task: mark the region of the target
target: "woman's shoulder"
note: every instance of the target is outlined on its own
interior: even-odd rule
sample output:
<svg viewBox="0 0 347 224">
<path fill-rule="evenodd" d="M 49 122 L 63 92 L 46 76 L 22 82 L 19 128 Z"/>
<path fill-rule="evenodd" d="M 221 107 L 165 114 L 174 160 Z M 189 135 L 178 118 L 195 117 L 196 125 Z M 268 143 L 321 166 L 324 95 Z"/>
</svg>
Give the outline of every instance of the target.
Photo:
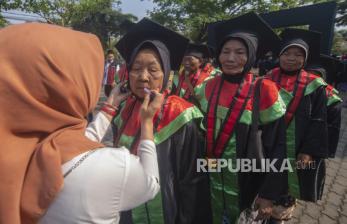
<svg viewBox="0 0 347 224">
<path fill-rule="evenodd" d="M 177 96 L 173 95 L 168 97 L 164 106 L 163 114 L 160 122 L 157 128 L 157 132 L 155 135 L 155 144 L 159 144 L 167 139 L 175 133 L 182 127 L 194 120 L 203 118 L 203 115 L 199 109 L 193 104 Z"/>
<path fill-rule="evenodd" d="M 182 98 L 175 95 L 170 95 L 172 96 L 168 96 L 164 106 L 164 116 L 169 116 L 172 118 L 176 117 L 183 113 L 187 112 L 191 112 L 199 109 L 193 104 Z"/>
<path fill-rule="evenodd" d="M 285 114 L 286 108 L 285 104 L 282 99 L 279 93 L 279 91 L 277 85 L 272 81 L 268 79 L 258 78 L 257 82 L 261 81 L 260 88 L 260 97 L 259 95 L 260 100 L 259 105 L 260 115 L 260 119 L 263 124 L 269 123 L 281 117 Z"/>
<path fill-rule="evenodd" d="M 129 150 L 127 148 L 123 147 L 116 148 L 112 147 L 103 147 L 86 152 L 77 156 L 68 162 L 70 162 L 75 163 L 81 159 L 84 158 L 88 157 L 87 161 L 95 161 L 93 162 L 101 161 L 105 164 L 107 164 L 109 160 L 111 166 L 122 164 L 126 162 L 127 158 L 130 154 Z"/>
<path fill-rule="evenodd" d="M 324 90 L 327 85 L 327 83 L 320 77 L 304 70 L 304 72 L 306 72 L 307 77 L 308 81 L 305 90 L 305 96 L 310 95 L 310 94 L 315 92 L 320 89 L 322 91 L 326 91 Z"/>
<path fill-rule="evenodd" d="M 191 103 L 176 95 L 171 95 L 167 97 L 166 104 L 178 109 L 179 108 L 184 108 L 192 106 L 194 104 L 191 104 Z"/>
<path fill-rule="evenodd" d="M 264 78 L 259 78 L 258 77 L 257 82 L 261 82 L 260 85 L 260 109 L 262 110 L 266 109 L 270 107 L 278 101 L 280 96 L 279 94 L 279 90 L 276 84 L 271 80 Z"/>
</svg>

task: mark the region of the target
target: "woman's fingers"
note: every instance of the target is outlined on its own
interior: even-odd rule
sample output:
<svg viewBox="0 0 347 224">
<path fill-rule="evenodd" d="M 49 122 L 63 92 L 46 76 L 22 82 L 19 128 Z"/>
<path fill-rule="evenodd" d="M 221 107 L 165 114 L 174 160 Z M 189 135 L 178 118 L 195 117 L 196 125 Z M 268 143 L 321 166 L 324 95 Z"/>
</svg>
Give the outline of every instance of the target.
<svg viewBox="0 0 347 224">
<path fill-rule="evenodd" d="M 272 208 L 273 206 L 272 201 L 258 197 L 255 202 L 254 209 L 257 210 L 258 210 L 258 214 L 254 221 L 257 221 L 262 220 L 270 218 L 270 217 L 272 213 Z"/>
<path fill-rule="evenodd" d="M 146 93 L 144 97 L 143 103 L 142 104 L 142 108 L 143 110 L 147 110 L 150 99 L 150 95 Z"/>
<path fill-rule="evenodd" d="M 309 167 L 310 167 L 311 163 L 313 163 L 313 159 L 311 155 L 306 154 L 302 153 L 299 153 L 297 157 L 297 167 L 301 169 L 305 169 Z"/>
<path fill-rule="evenodd" d="M 269 219 L 271 216 L 271 210 L 264 208 L 266 209 L 260 209 L 258 210 L 258 214 L 256 218 L 255 217 L 255 221 L 264 220 Z"/>
<path fill-rule="evenodd" d="M 163 102 L 163 95 L 156 91 L 152 91 L 152 92 L 154 95 L 154 97 L 151 103 L 150 102 L 150 106 L 154 109 L 153 110 L 157 111 L 161 106 Z"/>
<path fill-rule="evenodd" d="M 156 113 L 160 108 L 162 104 L 163 100 L 163 95 L 159 93 L 156 91 L 151 91 L 151 93 L 150 94 L 146 93 L 141 107 L 141 119 L 145 120 L 146 119 L 153 119 L 153 118 Z M 152 100 L 150 99 L 150 95 L 153 94 L 154 96 Z"/>
</svg>

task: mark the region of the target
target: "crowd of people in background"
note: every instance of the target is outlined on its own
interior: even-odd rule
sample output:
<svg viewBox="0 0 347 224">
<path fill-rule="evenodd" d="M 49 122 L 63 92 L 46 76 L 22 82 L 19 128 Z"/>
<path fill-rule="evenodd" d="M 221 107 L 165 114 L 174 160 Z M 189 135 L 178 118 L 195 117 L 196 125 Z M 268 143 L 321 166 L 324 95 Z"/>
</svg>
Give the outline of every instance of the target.
<svg viewBox="0 0 347 224">
<path fill-rule="evenodd" d="M 0 203 L 0 223 L 98 223 L 145 224 L 238 223 L 283 223 L 291 218 L 298 199 L 317 203 L 322 197 L 325 178 L 325 158 L 334 158 L 339 138 L 342 101 L 335 87 L 344 91 L 347 80 L 346 57 L 337 58 L 320 53 L 321 34 L 311 30 L 287 28 L 278 35 L 257 13 L 251 12 L 241 16 L 210 25 L 212 32 L 208 34 L 209 44 L 194 43 L 184 36 L 146 18 L 133 25 L 115 46 L 122 58 L 121 62 L 115 60 L 115 49 L 107 50 L 104 62 L 103 50 L 96 36 L 46 24 L 30 24 L 10 26 L 0 30 L 0 69 L 5 75 L 0 78 L 0 89 L 5 93 L 0 99 L 0 104 L 8 106 L 0 112 L 0 132 L 5 140 L 1 155 L 0 169 L 2 180 L 0 184 L 0 199 L 8 203 Z M 221 159 L 228 161 L 253 160 L 255 167 L 262 167 L 265 160 L 272 161 L 273 168 L 281 171 L 232 171 L 219 163 Z M 100 110 L 94 111 L 102 87 L 107 98 Z M 104 137 L 110 134 L 113 138 L 113 147 L 103 145 Z M 218 170 L 215 172 L 202 172 L 197 169 L 202 163 L 207 170 Z M 292 170 L 282 170 L 285 161 L 289 161 Z M 93 111 L 96 115 L 87 122 L 85 118 Z M 24 54 L 19 54 L 18 48 L 26 50 Z M 19 108 L 23 111 L 20 116 L 16 115 Z"/>
</svg>

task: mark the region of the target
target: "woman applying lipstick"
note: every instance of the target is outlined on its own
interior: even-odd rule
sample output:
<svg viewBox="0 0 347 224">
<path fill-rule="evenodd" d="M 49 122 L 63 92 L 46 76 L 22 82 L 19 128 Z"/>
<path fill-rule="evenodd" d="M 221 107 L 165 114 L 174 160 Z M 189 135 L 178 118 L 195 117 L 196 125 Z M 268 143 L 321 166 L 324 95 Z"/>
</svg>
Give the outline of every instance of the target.
<svg viewBox="0 0 347 224">
<path fill-rule="evenodd" d="M 200 193 L 208 190 L 207 174 L 196 172 L 197 159 L 203 157 L 204 142 L 198 128 L 203 116 L 197 107 L 177 96 L 165 96 L 163 105 L 153 119 L 154 139 L 157 148 L 157 152 L 161 190 L 157 197 L 144 205 L 122 214 L 120 223 L 156 223 L 160 224 L 179 223 L 210 223 L 209 202 L 208 204 L 209 194 Z M 137 147 L 141 130 L 139 116 L 141 103 L 146 91 L 164 92 L 169 78 L 170 71 L 178 69 L 188 43 L 188 39 L 148 19 L 143 19 L 132 27 L 126 35 L 117 43 L 116 47 L 126 62 L 129 73 L 128 93 L 122 94 L 119 87 L 115 88 L 108 101 L 117 111 L 110 115 L 114 130 L 114 145 L 127 147 L 133 154 L 137 154 Z M 95 128 L 102 131 L 94 134 L 101 137 L 105 135 L 108 124 L 95 124 L 104 128 Z"/>
</svg>

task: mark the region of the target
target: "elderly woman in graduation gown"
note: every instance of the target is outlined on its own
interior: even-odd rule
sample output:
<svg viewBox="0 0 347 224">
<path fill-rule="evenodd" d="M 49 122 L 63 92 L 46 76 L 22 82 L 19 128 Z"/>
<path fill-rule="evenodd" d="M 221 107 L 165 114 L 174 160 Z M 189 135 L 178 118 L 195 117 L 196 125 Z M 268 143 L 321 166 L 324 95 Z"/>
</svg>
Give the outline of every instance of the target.
<svg viewBox="0 0 347 224">
<path fill-rule="evenodd" d="M 201 135 L 198 128 L 202 120 L 203 116 L 197 107 L 177 96 L 165 96 L 163 105 L 154 118 L 154 141 L 157 147 L 161 191 L 155 199 L 131 211 L 122 214 L 121 223 L 156 223 L 160 224 L 179 223 L 210 223 L 209 209 L 208 180 L 207 175 L 196 171 L 197 158 L 202 158 L 204 154 L 204 139 Z M 119 111 L 113 117 L 114 142 L 116 146 L 126 146 L 133 154 L 137 154 L 137 148 L 140 130 L 139 111 L 144 94 L 144 88 L 161 91 L 165 90 L 170 71 L 178 68 L 188 43 L 188 39 L 150 20 L 145 18 L 132 27 L 129 31 L 115 46 L 126 61 L 129 74 L 129 82 L 127 87 L 123 87 L 123 91 L 127 90 L 129 95 L 123 103 L 116 97 L 113 101 L 113 106 L 118 107 Z M 105 135 L 105 126 L 101 125 L 97 130 L 102 131 L 96 134 L 101 137 Z"/>
<path fill-rule="evenodd" d="M 287 105 L 287 110 L 285 116 L 287 131 L 286 135 L 287 155 L 292 162 L 294 167 L 294 172 L 289 172 L 289 186 L 290 194 L 300 199 L 315 202 L 321 198 L 324 184 L 325 172 L 325 165 L 324 160 L 328 155 L 328 151 L 327 138 L 328 134 L 327 127 L 327 105 L 326 84 L 323 79 L 306 71 L 304 68 L 305 64 L 319 57 L 320 45 L 320 34 L 316 32 L 312 31 L 297 29 L 286 29 L 281 34 L 282 40 L 282 44 L 279 56 L 279 66 L 271 71 L 266 77 L 277 83 L 279 89 L 282 97 Z"/>
<path fill-rule="evenodd" d="M 255 13 L 249 13 L 239 17 L 213 25 L 214 32 L 209 32 L 209 38 L 217 50 L 217 60 L 221 66 L 222 74 L 208 81 L 202 85 L 197 95 L 200 99 L 203 111 L 206 113 L 205 122 L 207 146 L 207 156 L 211 159 L 232 159 L 235 163 L 235 159 L 253 159 L 257 161 L 261 158 L 278 159 L 275 165 L 278 169 L 285 156 L 285 147 L 284 140 L 285 132 L 283 117 L 285 110 L 285 106 L 280 96 L 276 86 L 272 81 L 257 79 L 250 71 L 255 62 L 257 56 L 270 50 L 279 43 L 279 39 L 269 26 Z M 273 173 L 231 172 L 226 168 L 222 168 L 220 172 L 210 174 L 210 183 L 213 217 L 213 223 L 234 223 L 238 216 L 244 209 L 251 208 L 253 203 L 258 210 L 258 219 L 266 219 L 270 217 L 273 202 L 287 192 L 286 173 Z M 261 129 L 262 135 L 258 135 Z M 233 167 L 237 167 L 234 162 Z"/>
<path fill-rule="evenodd" d="M 197 102 L 195 97 L 195 93 L 194 89 L 208 79 L 213 78 L 215 74 L 217 74 L 219 70 L 215 69 L 208 61 L 210 55 L 210 51 L 207 45 L 190 43 L 187 48 L 182 62 L 183 68 L 178 75 L 174 76 L 173 88 L 172 92 L 176 95 L 181 97 L 184 99 L 196 104 Z"/>
</svg>

